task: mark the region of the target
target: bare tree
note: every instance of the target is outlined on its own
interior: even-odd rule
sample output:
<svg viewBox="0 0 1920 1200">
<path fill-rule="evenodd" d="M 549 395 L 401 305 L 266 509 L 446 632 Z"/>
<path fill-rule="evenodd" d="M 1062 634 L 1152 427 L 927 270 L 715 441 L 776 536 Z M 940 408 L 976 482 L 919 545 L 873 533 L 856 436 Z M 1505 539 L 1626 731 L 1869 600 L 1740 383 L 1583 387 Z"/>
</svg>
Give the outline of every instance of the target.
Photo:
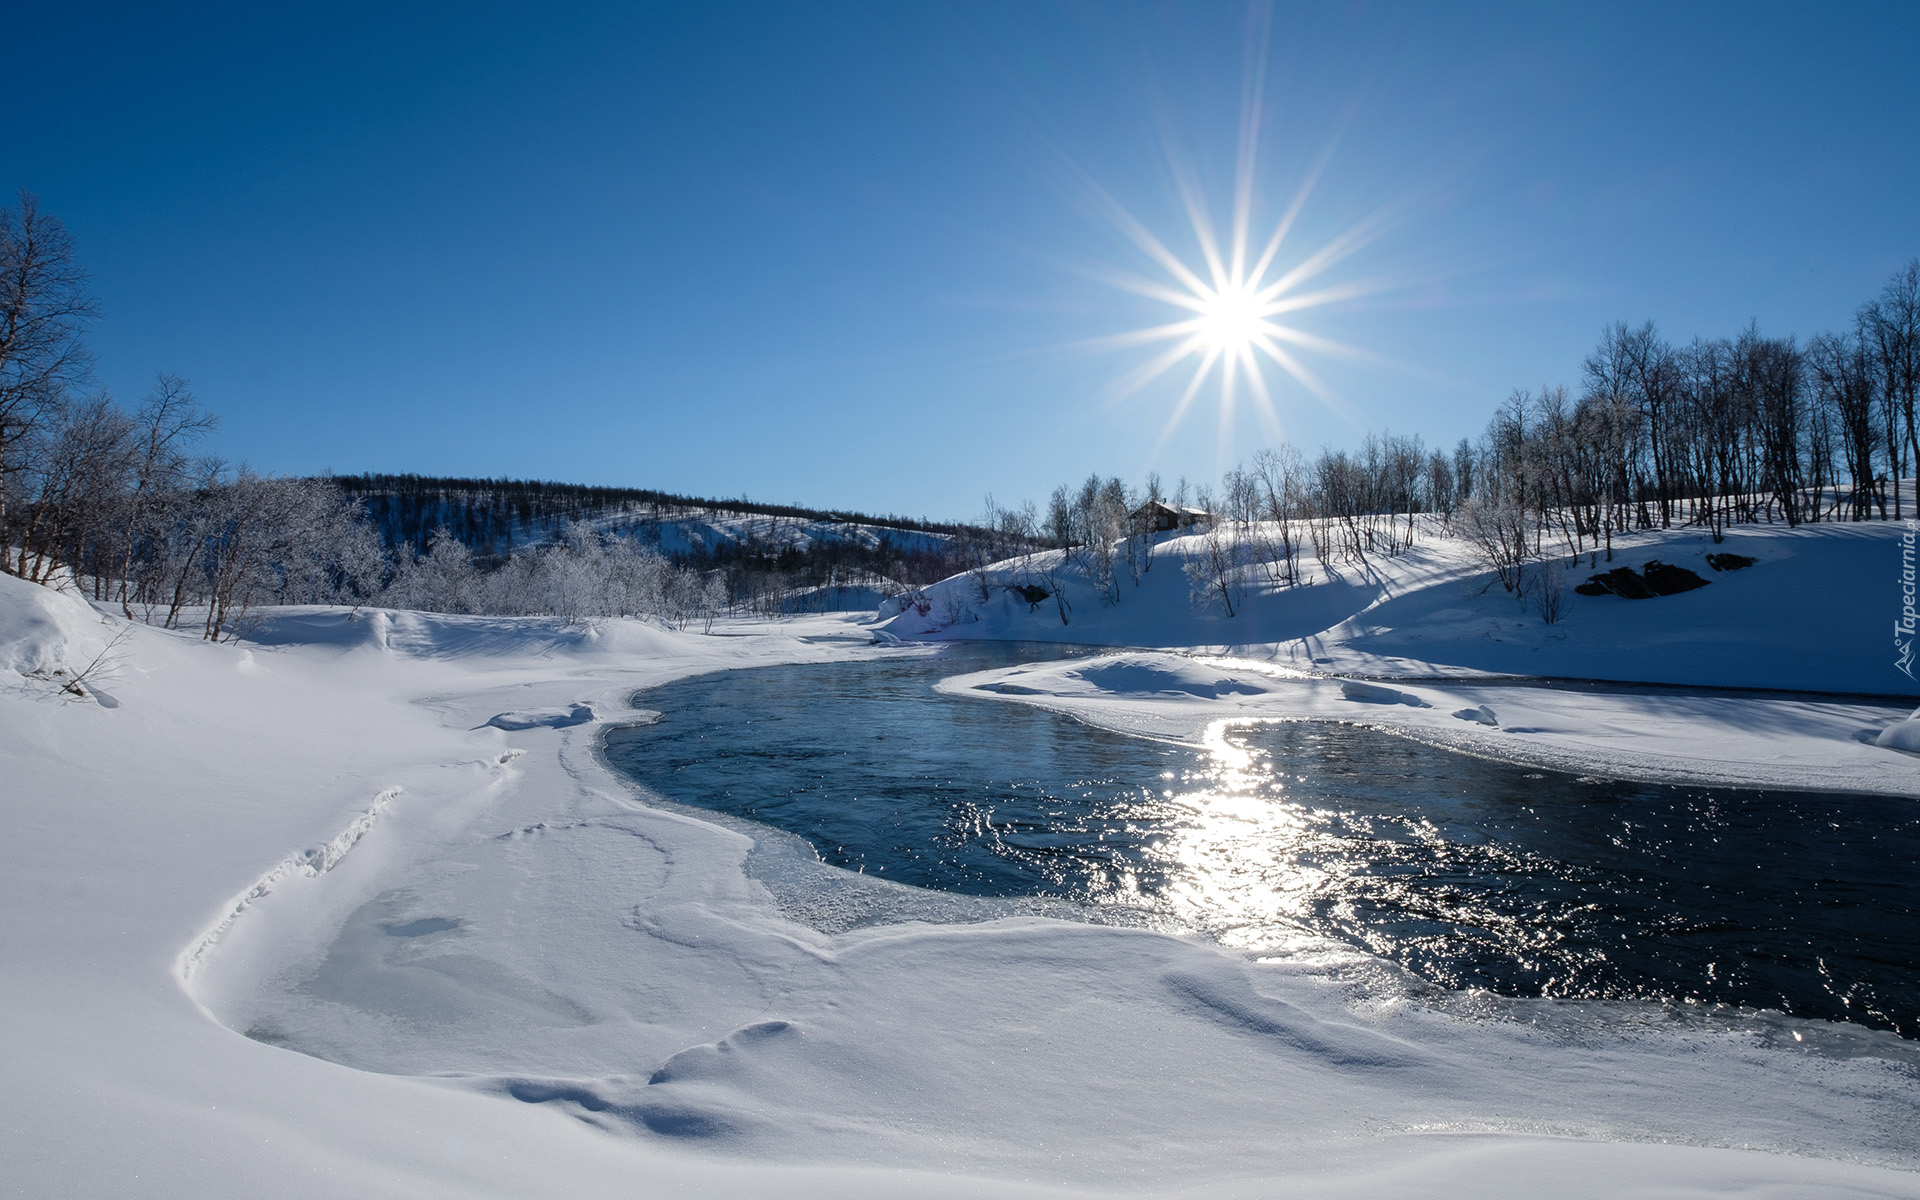
<svg viewBox="0 0 1920 1200">
<path fill-rule="evenodd" d="M 217 428 L 217 418 L 201 409 L 183 378 L 162 373 L 135 413 L 132 432 L 135 456 L 129 493 L 125 498 L 118 563 L 120 601 L 124 615 L 132 619 L 131 583 L 141 539 L 154 536 L 154 518 L 163 506 L 165 497 L 187 484 L 191 465 L 185 448 Z"/>
<path fill-rule="evenodd" d="M 1851 483 L 1847 505 L 1848 518 L 1856 522 L 1871 518 L 1873 497 L 1872 479 L 1876 437 L 1873 419 L 1874 374 L 1866 349 L 1857 334 L 1821 334 L 1809 344 L 1808 361 L 1818 404 L 1833 414 L 1847 475 Z"/>
<path fill-rule="evenodd" d="M 1910 464 L 1920 464 L 1920 430 L 1916 430 L 1916 393 L 1920 391 L 1920 259 L 1915 259 L 1893 275 L 1879 297 L 1861 308 L 1856 322 L 1861 340 L 1867 345 L 1876 370 L 1885 426 L 1884 452 L 1894 491 L 1894 519 L 1903 517 L 1898 484 Z"/>
<path fill-rule="evenodd" d="M 1205 531 L 1198 537 L 1198 550 L 1190 550 L 1184 569 L 1190 584 L 1190 597 L 1197 606 L 1210 607 L 1217 600 L 1225 616 L 1235 617 L 1239 587 L 1234 568 L 1236 564 L 1236 541 L 1231 523 L 1215 511 L 1214 497 L 1204 485 L 1197 493 L 1198 506 L 1215 514 L 1205 525 Z"/>
<path fill-rule="evenodd" d="M 86 379 L 92 362 L 81 341 L 82 331 L 98 310 L 87 289 L 87 277 L 75 259 L 70 238 L 59 220 L 40 211 L 37 197 L 23 190 L 15 208 L 0 208 L 0 529 L 7 528 L 6 506 L 30 440 L 64 403 L 69 389 Z"/>
<path fill-rule="evenodd" d="M 1296 562 L 1301 549 L 1297 525 L 1305 500 L 1305 481 L 1301 458 L 1293 447 L 1284 443 L 1276 450 L 1264 449 L 1255 454 L 1250 475 L 1258 486 L 1261 505 L 1257 555 L 1272 582 L 1281 586 L 1291 586 L 1299 581 Z"/>
<path fill-rule="evenodd" d="M 1493 502 L 1475 498 L 1462 507 L 1460 514 L 1463 530 L 1506 591 L 1524 601 L 1527 592 L 1526 567 L 1530 557 L 1527 514 L 1515 504 Z"/>
<path fill-rule="evenodd" d="M 25 459 L 16 482 L 24 485 L 15 515 L 19 552 L 10 569 L 33 582 L 46 583 L 63 567 L 75 574 L 98 572 L 98 550 L 106 529 L 115 522 L 135 460 L 132 421 L 103 395 L 65 407 L 35 434 L 34 453 Z"/>
</svg>

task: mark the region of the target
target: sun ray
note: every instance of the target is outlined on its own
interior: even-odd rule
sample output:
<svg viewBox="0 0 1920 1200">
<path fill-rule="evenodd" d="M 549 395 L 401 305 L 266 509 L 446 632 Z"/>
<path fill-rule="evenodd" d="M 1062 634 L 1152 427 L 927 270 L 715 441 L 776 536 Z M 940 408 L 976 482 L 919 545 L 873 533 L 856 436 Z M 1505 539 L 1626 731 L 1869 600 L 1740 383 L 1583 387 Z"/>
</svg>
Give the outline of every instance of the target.
<svg viewBox="0 0 1920 1200">
<path fill-rule="evenodd" d="M 1363 428 L 1356 415 L 1340 394 L 1273 339 L 1263 337 L 1255 342 L 1279 366 L 1311 392 L 1331 411 L 1357 432 Z"/>
<path fill-rule="evenodd" d="M 1372 279 L 1348 282 L 1311 292 L 1301 292 L 1260 302 L 1260 309 L 1264 315 L 1273 316 L 1365 297 L 1403 288 L 1405 284 L 1398 281 L 1383 279 Z M 1169 297 L 1160 297 L 1171 302 Z"/>
<path fill-rule="evenodd" d="M 1187 386 L 1179 398 L 1149 456 L 1156 457 L 1180 424 L 1186 413 L 1203 386 L 1219 353 L 1217 350 L 1209 350 L 1202 358 Z"/>
<path fill-rule="evenodd" d="M 1193 178 L 1191 169 L 1184 164 L 1172 159 L 1170 151 L 1170 168 L 1174 174 L 1176 188 L 1196 237 L 1207 269 L 1212 278 L 1211 289 L 1217 291 L 1226 286 L 1229 278 L 1219 250 L 1210 215 L 1197 180 Z"/>
<path fill-rule="evenodd" d="M 1279 422 L 1272 395 L 1265 378 L 1264 372 L 1258 369 L 1257 360 L 1253 355 L 1253 348 L 1251 343 L 1246 351 L 1248 360 L 1248 381 L 1255 403 L 1257 412 L 1268 426 L 1278 428 Z"/>
<path fill-rule="evenodd" d="M 1062 155 L 1062 160 L 1081 181 L 1107 216 L 1124 235 L 1172 276 L 1176 282 L 1195 292 L 1206 289 L 1206 284 L 1177 256 L 1156 237 L 1123 205 L 1102 187 L 1075 161 Z"/>
<path fill-rule="evenodd" d="M 1102 335 L 1056 344 L 1047 348 L 1051 352 L 1097 352 L 1131 348 L 1149 345 L 1175 338 L 1191 338 L 1199 332 L 1199 322 L 1191 318 L 1183 321 L 1107 335 Z"/>
<path fill-rule="evenodd" d="M 1117 403 L 1143 389 L 1199 349 L 1196 337 L 1169 348 L 1116 380 L 1105 390 L 1110 403 Z"/>
<path fill-rule="evenodd" d="M 1232 278 L 1238 280 L 1246 278 L 1246 256 L 1251 220 L 1260 129 L 1262 124 L 1272 12 L 1268 6 L 1254 5 L 1248 9 L 1248 34 L 1243 72 L 1242 105 L 1236 160 L 1235 191 L 1233 201 L 1231 261 Z"/>
<path fill-rule="evenodd" d="M 1179 290 L 1173 286 L 1122 272 L 1098 269 L 1089 269 L 1082 272 L 1089 277 L 1113 287 L 1172 305 L 1198 311 L 1204 308 L 1204 301 L 1196 292 Z"/>
<path fill-rule="evenodd" d="M 1394 360 L 1371 351 L 1284 325 L 1272 324 L 1264 332 L 1277 341 L 1283 341 L 1324 354 L 1361 361 L 1376 362 L 1384 365 L 1393 364 Z"/>
<path fill-rule="evenodd" d="M 1276 297 L 1344 260 L 1387 232 L 1392 226 L 1395 206 L 1390 205 L 1376 210 L 1335 237 L 1265 288 L 1266 293 Z"/>
</svg>

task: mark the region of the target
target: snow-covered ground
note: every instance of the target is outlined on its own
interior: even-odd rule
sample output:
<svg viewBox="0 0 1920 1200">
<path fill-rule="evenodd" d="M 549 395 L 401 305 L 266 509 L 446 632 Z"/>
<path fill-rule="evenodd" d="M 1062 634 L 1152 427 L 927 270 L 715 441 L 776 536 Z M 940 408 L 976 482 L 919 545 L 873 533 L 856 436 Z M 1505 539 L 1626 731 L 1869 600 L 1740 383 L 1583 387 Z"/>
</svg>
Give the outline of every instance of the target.
<svg viewBox="0 0 1920 1200">
<path fill-rule="evenodd" d="M 1199 941 L 1022 914 L 963 924 L 895 923 L 830 936 L 789 919 L 745 866 L 752 842 L 739 832 L 645 803 L 597 755 L 608 723 L 654 718 L 629 706 L 635 689 L 701 670 L 929 651 L 869 644 L 869 627 L 842 616 L 717 627 L 711 637 L 616 621 L 573 630 L 538 620 L 283 609 L 247 644 L 217 646 L 100 616 L 80 602 L 0 576 L 0 784 L 3 790 L 0 1177 L 21 1195 L 1219 1195 L 1920 1196 L 1920 1053 L 1889 1035 L 1755 1014 L 1682 1016 L 1647 1006 L 1419 999 L 1322 942 L 1254 962 Z M 1177 571 L 1154 571 L 1160 603 L 1076 601 L 1072 626 L 1008 603 L 956 632 L 1166 647 L 948 681 L 983 702 L 1036 702 L 1128 731 L 1201 739 L 1222 720 L 1289 716 L 1361 720 L 1484 753 L 1608 772 L 1914 793 L 1920 758 L 1862 741 L 1898 714 L 1862 700 L 1554 690 L 1485 680 L 1500 672 L 1895 694 L 1882 597 L 1896 578 L 1898 542 L 1883 529 L 1728 543 L 1761 563 L 1690 594 L 1639 602 L 1583 597 L 1550 629 L 1501 594 L 1471 596 L 1464 562 L 1437 545 L 1355 578 L 1249 604 L 1239 625 L 1192 611 Z M 1334 670 L 1433 677 L 1364 689 L 1317 677 Z"/>
<path fill-rule="evenodd" d="M 1202 649 L 1328 673 L 1407 677 L 1497 674 L 1920 697 L 1920 686 L 1895 668 L 1894 622 L 1900 618 L 1901 526 L 1878 524 L 1736 527 L 1719 546 L 1698 531 L 1616 537 L 1614 561 L 1570 567 L 1563 556 L 1547 567 L 1562 577 L 1566 615 L 1553 625 L 1495 583 L 1465 542 L 1427 534 L 1407 553 L 1329 569 L 1309 555 L 1306 587 L 1274 588 L 1255 567 L 1240 568 L 1246 591 L 1236 616 L 1193 604 L 1181 565 L 1201 541 L 1195 533 L 1166 537 L 1138 585 L 1121 578 L 1118 603 L 1104 603 L 1090 582 L 1071 571 L 1060 572 L 1071 607 L 1064 625 L 1052 600 L 1033 606 L 996 586 L 983 603 L 970 576 L 929 588 L 929 612 L 902 614 L 883 627 L 900 636 L 1049 640 L 1127 647 Z M 1652 559 L 1687 568 L 1709 581 L 1697 590 L 1645 600 L 1576 594 L 1573 586 L 1614 567 L 1642 567 Z M 1745 570 L 1715 571 L 1705 558 L 1730 553 L 1757 560 Z M 993 583 L 1020 579 L 1019 567 L 1008 564 L 991 573 Z"/>
</svg>

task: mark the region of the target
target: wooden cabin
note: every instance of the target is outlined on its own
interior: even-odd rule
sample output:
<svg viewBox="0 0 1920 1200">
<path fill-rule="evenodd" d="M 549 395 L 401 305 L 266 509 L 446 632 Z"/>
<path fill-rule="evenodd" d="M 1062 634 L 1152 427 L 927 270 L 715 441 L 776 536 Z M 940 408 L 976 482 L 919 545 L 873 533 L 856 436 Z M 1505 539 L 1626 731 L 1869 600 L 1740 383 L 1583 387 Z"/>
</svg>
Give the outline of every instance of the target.
<svg viewBox="0 0 1920 1200">
<path fill-rule="evenodd" d="M 1211 522 L 1214 515 L 1204 509 L 1173 505 L 1159 501 L 1151 501 L 1129 515 L 1137 528 L 1143 524 L 1150 532 L 1162 532 L 1191 527 L 1199 522 Z"/>
</svg>

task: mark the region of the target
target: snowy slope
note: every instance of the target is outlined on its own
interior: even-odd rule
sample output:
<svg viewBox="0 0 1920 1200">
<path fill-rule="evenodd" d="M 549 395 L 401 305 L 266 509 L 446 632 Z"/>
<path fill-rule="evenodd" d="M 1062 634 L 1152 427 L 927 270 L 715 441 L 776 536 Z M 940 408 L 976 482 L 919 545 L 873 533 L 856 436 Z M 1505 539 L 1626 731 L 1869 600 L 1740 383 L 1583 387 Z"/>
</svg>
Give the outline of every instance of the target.
<svg viewBox="0 0 1920 1200">
<path fill-rule="evenodd" d="M 1234 618 L 1193 602 L 1181 564 L 1200 547 L 1197 534 L 1168 537 L 1138 587 L 1122 579 L 1119 603 L 1105 604 L 1086 579 L 1062 571 L 1071 610 L 1064 625 L 1052 600 L 1034 607 L 996 586 L 983 603 L 972 578 L 960 576 L 928 589 L 931 611 L 894 616 L 883 628 L 901 637 L 1027 639 L 1152 648 L 1197 647 L 1326 672 L 1408 677 L 1498 674 L 1920 697 L 1920 686 L 1895 669 L 1891 630 L 1899 611 L 1900 527 L 1874 524 L 1735 528 L 1721 546 L 1692 531 L 1617 538 L 1614 563 L 1553 564 L 1565 582 L 1566 615 L 1553 626 L 1500 587 L 1461 541 L 1429 535 L 1410 552 L 1327 573 L 1317 560 L 1306 560 L 1315 580 L 1307 586 L 1275 589 L 1252 568 L 1242 569 L 1247 594 Z M 1692 569 L 1710 584 L 1686 593 L 1643 600 L 1575 594 L 1572 586 L 1610 568 L 1655 560 Z M 1704 559 L 1731 552 L 1758 560 L 1746 570 L 1715 572 Z M 1002 564 L 992 573 L 996 584 L 1021 578 L 1019 564 Z"/>
<path fill-rule="evenodd" d="M 9 835 L 0 845 L 4 986 L 0 986 L 0 1158 L 7 1183 L 24 1195 L 966 1195 L 1211 1194 L 1215 1195 L 1920 1195 L 1913 1054 L 1887 1038 L 1767 1020 L 1680 1024 L 1511 1006 L 1473 1015 L 1413 1005 L 1388 985 L 1353 990 L 1317 946 L 1264 965 L 1161 934 L 1009 916 L 971 925 L 898 924 L 833 937 L 790 922 L 742 867 L 749 843 L 741 834 L 645 805 L 597 759 L 604 722 L 628 719 L 631 690 L 695 670 L 888 653 L 843 619 L 727 627 L 711 638 L 620 622 L 570 630 L 547 622 L 297 609 L 279 614 L 250 646 L 214 646 L 141 626 L 116 648 L 113 708 L 60 693 L 15 668 L 75 659 L 118 623 L 0 576 L 0 769 Z M 1164 691 L 1147 662 L 1091 682 Z"/>
</svg>

